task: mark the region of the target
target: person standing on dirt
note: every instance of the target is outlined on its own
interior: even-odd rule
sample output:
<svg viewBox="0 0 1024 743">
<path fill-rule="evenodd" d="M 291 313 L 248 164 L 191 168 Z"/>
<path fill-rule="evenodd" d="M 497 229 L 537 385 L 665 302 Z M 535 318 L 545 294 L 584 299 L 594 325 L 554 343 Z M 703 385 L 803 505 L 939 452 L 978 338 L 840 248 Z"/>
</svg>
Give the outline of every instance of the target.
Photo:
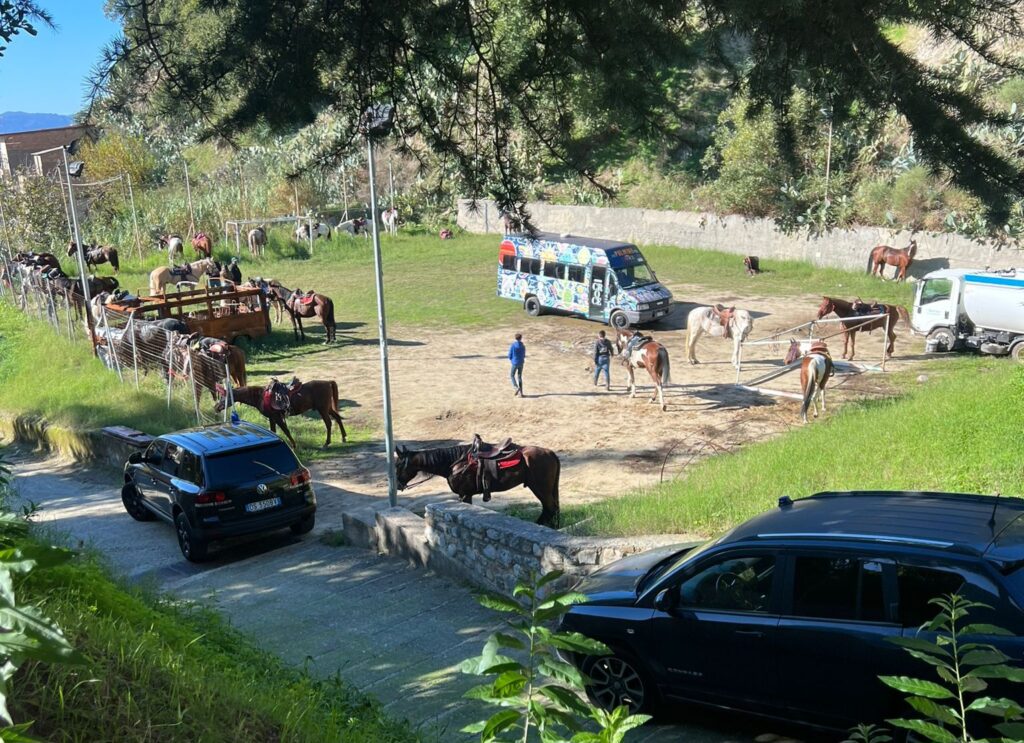
<svg viewBox="0 0 1024 743">
<path fill-rule="evenodd" d="M 613 351 L 612 344 L 606 337 L 606 332 L 602 330 L 598 332 L 598 337 L 595 342 L 593 355 L 595 367 L 594 376 L 594 386 L 598 384 L 600 374 L 603 372 L 605 379 L 605 384 L 606 390 L 610 390 L 610 361 Z"/>
<path fill-rule="evenodd" d="M 511 365 L 510 374 L 510 378 L 515 389 L 515 396 L 523 397 L 523 388 L 522 378 L 523 368 L 526 356 L 526 351 L 525 346 L 522 341 L 522 333 L 516 333 L 514 341 L 510 346 L 508 352 L 508 358 Z"/>
</svg>

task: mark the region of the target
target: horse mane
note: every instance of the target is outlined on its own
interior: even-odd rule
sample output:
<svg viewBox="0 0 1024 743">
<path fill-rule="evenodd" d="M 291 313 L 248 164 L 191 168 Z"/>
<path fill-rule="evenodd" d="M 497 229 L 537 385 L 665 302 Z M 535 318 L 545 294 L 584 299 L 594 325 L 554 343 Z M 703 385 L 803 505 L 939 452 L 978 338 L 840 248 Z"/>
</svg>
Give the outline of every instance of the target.
<svg viewBox="0 0 1024 743">
<path fill-rule="evenodd" d="M 420 468 L 437 468 L 442 467 L 449 468 L 457 461 L 462 458 L 471 447 L 468 445 L 452 445 L 454 446 L 420 450 L 412 453 L 420 456 Z"/>
</svg>

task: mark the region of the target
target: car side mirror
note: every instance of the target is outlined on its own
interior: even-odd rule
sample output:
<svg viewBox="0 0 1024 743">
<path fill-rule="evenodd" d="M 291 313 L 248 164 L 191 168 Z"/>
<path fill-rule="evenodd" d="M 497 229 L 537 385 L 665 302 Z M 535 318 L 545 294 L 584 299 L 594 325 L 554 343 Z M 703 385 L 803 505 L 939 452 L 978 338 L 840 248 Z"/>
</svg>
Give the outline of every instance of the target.
<svg viewBox="0 0 1024 743">
<path fill-rule="evenodd" d="M 654 606 L 657 610 L 668 614 L 674 607 L 674 601 L 669 589 L 666 588 L 660 591 L 655 597 L 654 602 Z"/>
<path fill-rule="evenodd" d="M 144 456 L 143 452 L 135 451 L 130 454 L 128 458 L 128 464 L 138 464 L 144 462 Z"/>
</svg>

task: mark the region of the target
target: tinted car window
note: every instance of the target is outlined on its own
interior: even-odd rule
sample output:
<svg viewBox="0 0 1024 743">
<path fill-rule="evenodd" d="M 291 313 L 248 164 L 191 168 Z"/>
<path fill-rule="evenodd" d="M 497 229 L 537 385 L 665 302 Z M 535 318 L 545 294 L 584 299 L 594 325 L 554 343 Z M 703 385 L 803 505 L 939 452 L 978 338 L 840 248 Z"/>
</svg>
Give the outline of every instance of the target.
<svg viewBox="0 0 1024 743">
<path fill-rule="evenodd" d="M 180 479 L 199 485 L 203 484 L 201 468 L 198 459 L 193 453 L 186 451 L 182 452 L 176 476 Z"/>
<path fill-rule="evenodd" d="M 775 556 L 758 555 L 754 556 L 729 556 L 700 571 L 683 582 L 679 588 L 679 601 L 681 606 L 692 608 L 758 612 L 768 611 L 775 568 Z"/>
<path fill-rule="evenodd" d="M 182 455 L 182 451 L 179 447 L 172 443 L 168 442 L 162 459 L 159 464 L 155 464 L 156 468 L 172 476 L 176 475 L 179 462 Z"/>
<path fill-rule="evenodd" d="M 795 562 L 794 590 L 792 611 L 795 616 L 851 620 L 878 621 L 884 620 L 882 577 L 882 566 L 876 562 L 868 562 L 846 557 L 824 557 L 797 557 Z"/>
<path fill-rule="evenodd" d="M 897 572 L 899 595 L 899 622 L 906 627 L 917 627 L 929 621 L 937 615 L 939 610 L 937 606 L 927 603 L 932 599 L 959 591 L 964 582 L 962 576 L 954 572 L 917 566 L 899 565 Z"/>
<path fill-rule="evenodd" d="M 157 465 L 162 461 L 165 448 L 166 442 L 158 439 L 153 442 L 146 451 L 145 456 L 146 462 L 152 465 Z"/>
<path fill-rule="evenodd" d="M 206 462 L 208 481 L 213 486 L 253 479 L 261 479 L 280 473 L 287 476 L 299 469 L 300 465 L 292 451 L 284 444 L 280 443 L 216 455 L 208 456 Z"/>
</svg>

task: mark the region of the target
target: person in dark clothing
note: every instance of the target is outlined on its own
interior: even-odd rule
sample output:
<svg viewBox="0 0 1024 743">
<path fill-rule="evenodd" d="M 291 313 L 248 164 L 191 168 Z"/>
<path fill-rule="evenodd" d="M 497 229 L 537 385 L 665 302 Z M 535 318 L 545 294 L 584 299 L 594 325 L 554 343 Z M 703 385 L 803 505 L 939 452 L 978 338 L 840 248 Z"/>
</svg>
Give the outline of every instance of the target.
<svg viewBox="0 0 1024 743">
<path fill-rule="evenodd" d="M 522 341 L 522 333 L 516 333 L 514 342 L 509 346 L 508 357 L 511 365 L 510 374 L 510 378 L 515 389 L 515 396 L 523 397 L 523 391 L 522 375 L 526 354 L 525 346 Z"/>
<path fill-rule="evenodd" d="M 242 274 L 239 266 L 237 257 L 233 257 L 228 267 L 228 271 L 231 281 L 233 281 L 236 286 L 242 284 Z"/>
<path fill-rule="evenodd" d="M 605 330 L 601 330 L 595 343 L 593 356 L 595 365 L 594 378 L 594 385 L 597 385 L 602 371 L 604 373 L 606 390 L 610 390 L 610 359 L 613 353 L 612 343 L 606 338 Z"/>
</svg>

